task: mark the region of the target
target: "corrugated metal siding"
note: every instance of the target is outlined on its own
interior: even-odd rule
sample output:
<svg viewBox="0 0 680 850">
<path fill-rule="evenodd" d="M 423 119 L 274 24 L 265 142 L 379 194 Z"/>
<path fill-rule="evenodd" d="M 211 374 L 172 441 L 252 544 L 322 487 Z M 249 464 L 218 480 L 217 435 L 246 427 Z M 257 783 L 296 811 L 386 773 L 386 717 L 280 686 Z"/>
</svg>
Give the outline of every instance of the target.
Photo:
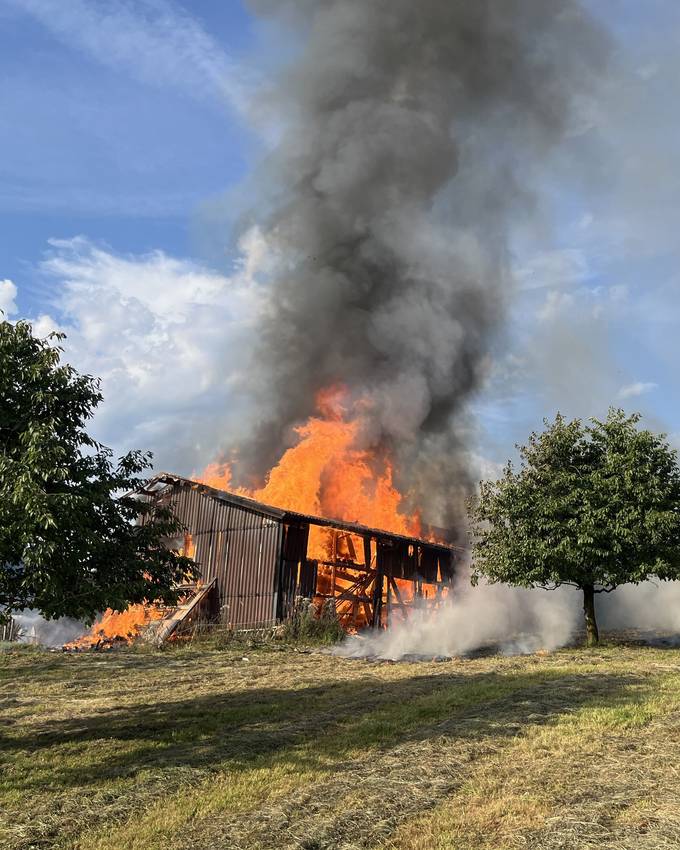
<svg viewBox="0 0 680 850">
<path fill-rule="evenodd" d="M 194 556 L 204 580 L 216 579 L 222 620 L 240 628 L 257 627 L 273 624 L 276 620 L 282 535 L 282 522 L 235 505 L 231 505 L 193 489 L 176 485 L 173 490 L 173 507 L 176 514 L 192 536 L 195 548 Z"/>
<path fill-rule="evenodd" d="M 282 529 L 280 522 L 232 508 L 231 526 L 227 543 L 226 571 L 217 579 L 224 581 L 224 594 L 222 601 L 223 619 L 235 625 L 245 626 L 272 623 L 276 621 L 278 572 Z"/>
</svg>

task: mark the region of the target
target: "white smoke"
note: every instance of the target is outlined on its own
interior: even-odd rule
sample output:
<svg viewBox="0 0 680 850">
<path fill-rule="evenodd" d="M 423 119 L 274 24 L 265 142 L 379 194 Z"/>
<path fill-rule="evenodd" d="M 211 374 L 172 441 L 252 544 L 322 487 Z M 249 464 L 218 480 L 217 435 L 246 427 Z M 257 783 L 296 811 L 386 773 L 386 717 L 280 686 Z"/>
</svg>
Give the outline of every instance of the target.
<svg viewBox="0 0 680 850">
<path fill-rule="evenodd" d="M 47 620 L 36 611 L 30 610 L 26 610 L 13 615 L 13 618 L 21 630 L 20 642 L 37 644 L 48 647 L 58 647 L 82 635 L 88 629 L 83 623 L 70 618 L 62 618 L 55 620 Z"/>
<path fill-rule="evenodd" d="M 476 587 L 471 586 L 466 576 L 457 583 L 453 597 L 436 610 L 423 606 L 415 609 L 406 620 L 395 620 L 388 629 L 348 637 L 334 650 L 335 654 L 352 658 L 373 658 L 397 661 L 412 657 L 418 658 L 463 656 L 485 649 L 506 655 L 527 654 L 542 650 L 551 651 L 566 645 L 583 631 L 582 597 L 580 592 L 570 586 L 551 590 L 514 588 L 506 585 L 481 583 Z M 640 638 L 653 640 L 661 634 L 680 637 L 680 582 L 646 582 L 639 585 L 625 585 L 610 594 L 599 594 L 596 598 L 596 609 L 601 638 L 627 631 L 638 631 Z"/>
<path fill-rule="evenodd" d="M 680 634 L 680 582 L 649 581 L 638 585 L 624 585 L 612 593 L 599 595 L 596 602 L 598 621 L 601 631 L 640 630 L 645 632 Z"/>
<path fill-rule="evenodd" d="M 473 588 L 466 579 L 459 580 L 452 598 L 434 611 L 424 607 L 416 609 L 406 620 L 395 622 L 389 629 L 348 637 L 336 650 L 338 654 L 348 657 L 373 657 L 392 660 L 400 660 L 410 656 L 423 657 L 439 657 L 461 656 L 487 647 L 505 654 L 518 654 L 555 649 L 567 643 L 579 626 L 579 597 L 570 587 L 552 591 L 532 590 L 482 583 Z"/>
</svg>

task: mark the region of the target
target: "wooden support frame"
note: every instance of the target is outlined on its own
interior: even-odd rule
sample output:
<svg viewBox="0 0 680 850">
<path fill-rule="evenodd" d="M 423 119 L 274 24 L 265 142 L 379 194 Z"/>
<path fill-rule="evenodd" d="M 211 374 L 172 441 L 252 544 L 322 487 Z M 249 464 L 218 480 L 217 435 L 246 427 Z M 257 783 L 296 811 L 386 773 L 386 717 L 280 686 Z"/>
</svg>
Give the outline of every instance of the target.
<svg viewBox="0 0 680 850">
<path fill-rule="evenodd" d="M 384 560 L 382 556 L 382 548 L 378 543 L 376 555 L 376 567 L 373 592 L 373 607 L 372 616 L 370 623 L 372 628 L 377 628 L 381 625 L 384 585 Z"/>
<path fill-rule="evenodd" d="M 319 601 L 333 599 L 338 616 L 345 628 L 380 628 L 389 625 L 395 612 L 405 619 L 421 600 L 437 608 L 443 600 L 443 587 L 449 583 L 442 580 L 442 573 L 437 569 L 435 582 L 430 567 L 425 562 L 425 551 L 428 546 L 417 541 L 406 541 L 377 533 L 345 533 L 331 529 L 326 558 L 318 560 L 318 565 L 324 576 L 323 591 L 320 586 L 316 595 Z M 346 545 L 345 536 L 350 537 L 352 545 Z M 424 598 L 425 586 L 429 595 Z M 400 589 L 399 581 L 406 583 Z"/>
</svg>

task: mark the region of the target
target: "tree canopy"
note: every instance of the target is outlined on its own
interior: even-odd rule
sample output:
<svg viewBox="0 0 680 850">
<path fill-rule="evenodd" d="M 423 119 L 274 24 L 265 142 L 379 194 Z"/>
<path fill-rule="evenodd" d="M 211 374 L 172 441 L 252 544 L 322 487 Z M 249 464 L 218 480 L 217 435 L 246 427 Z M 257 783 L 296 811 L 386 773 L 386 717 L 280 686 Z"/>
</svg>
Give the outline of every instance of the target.
<svg viewBox="0 0 680 850">
<path fill-rule="evenodd" d="M 150 467 L 151 455 L 133 450 L 114 463 L 112 452 L 87 434 L 86 426 L 102 399 L 99 381 L 61 362 L 61 334 L 52 334 L 45 339 L 35 338 L 30 323 L 0 321 L 0 613 L 31 607 L 49 618 L 63 616 L 89 620 L 106 608 L 122 611 L 128 604 L 156 600 L 173 601 L 176 597 L 175 586 L 194 571 L 193 563 L 163 544 L 181 532 L 170 511 L 129 495 L 143 484 L 142 473 Z"/>
<path fill-rule="evenodd" d="M 481 482 L 479 494 L 470 504 L 473 554 L 473 577 L 520 586 L 551 588 L 569 584 L 583 591 L 588 643 L 599 641 L 594 602 L 595 593 L 608 592 L 625 583 L 638 583 L 653 577 L 663 580 L 680 578 L 680 475 L 676 453 L 662 436 L 637 427 L 641 416 L 611 408 L 606 420 L 568 421 L 560 415 L 540 433 L 532 433 L 526 446 L 517 446 L 521 460 L 518 470 L 509 462 L 498 480 Z"/>
</svg>

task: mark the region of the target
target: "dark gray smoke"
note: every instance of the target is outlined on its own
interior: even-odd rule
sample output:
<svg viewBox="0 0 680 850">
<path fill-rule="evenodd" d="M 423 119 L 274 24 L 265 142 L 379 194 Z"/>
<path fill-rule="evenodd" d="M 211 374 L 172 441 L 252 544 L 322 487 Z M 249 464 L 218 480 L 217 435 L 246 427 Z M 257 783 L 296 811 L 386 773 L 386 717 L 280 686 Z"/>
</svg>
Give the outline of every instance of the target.
<svg viewBox="0 0 680 850">
<path fill-rule="evenodd" d="M 396 456 L 401 485 L 425 511 L 425 519 L 448 528 L 457 524 L 460 496 L 468 487 L 465 406 L 482 379 L 493 336 L 502 319 L 508 291 L 508 236 L 512 220 L 535 214 L 531 180 L 532 163 L 545 157 L 566 133 L 578 132 L 584 122 L 578 109 L 600 72 L 606 45 L 599 29 L 574 0 L 249 0 L 256 13 L 278 19 L 300 36 L 301 52 L 270 95 L 281 119 L 282 136 L 265 169 L 270 215 L 260 225 L 279 258 L 256 371 L 266 376 L 260 399 L 263 421 L 239 457 L 250 474 L 262 476 L 289 442 L 291 426 L 312 414 L 317 390 L 332 383 L 345 383 L 353 398 L 369 397 L 361 440 Z"/>
</svg>

